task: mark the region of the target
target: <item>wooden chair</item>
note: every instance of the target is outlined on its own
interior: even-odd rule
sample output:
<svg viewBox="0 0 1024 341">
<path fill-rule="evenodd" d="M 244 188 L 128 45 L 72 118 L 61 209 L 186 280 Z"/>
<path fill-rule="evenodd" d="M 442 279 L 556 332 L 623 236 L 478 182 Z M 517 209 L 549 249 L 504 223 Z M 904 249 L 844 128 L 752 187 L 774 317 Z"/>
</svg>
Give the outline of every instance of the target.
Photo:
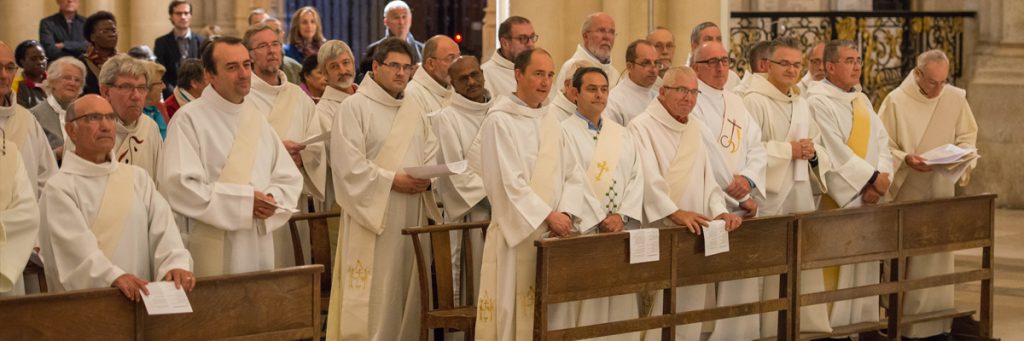
<svg viewBox="0 0 1024 341">
<path fill-rule="evenodd" d="M 45 273 L 42 262 L 37 253 L 33 253 L 29 259 L 23 272 L 23 276 L 26 278 L 30 276 L 35 276 L 37 279 L 40 292 L 38 293 L 47 293 L 48 290 Z"/>
<path fill-rule="evenodd" d="M 421 299 L 421 316 L 420 339 L 427 340 L 431 330 L 440 328 L 465 332 L 465 340 L 474 340 L 475 331 L 476 309 L 474 296 L 475 290 L 473 284 L 474 270 L 470 232 L 475 229 L 487 230 L 488 221 L 472 223 L 422 226 L 403 229 L 402 233 L 411 236 L 415 252 Z M 462 237 L 461 253 L 462 265 L 461 273 L 466 280 L 459 279 L 464 284 L 463 305 L 454 301 L 453 263 L 451 257 L 451 231 L 461 231 Z M 433 308 L 430 300 L 431 294 L 430 259 L 434 265 L 436 289 L 435 294 L 436 308 Z M 432 253 L 427 255 L 420 234 L 428 234 Z"/>
<path fill-rule="evenodd" d="M 335 210 L 330 212 L 308 213 L 298 213 L 293 215 L 289 222 L 292 243 L 297 267 L 305 264 L 305 258 L 303 254 L 302 242 L 299 232 L 298 222 L 306 220 L 309 230 L 311 263 L 323 265 L 325 273 L 320 277 L 321 283 L 321 307 L 325 312 L 329 305 L 332 277 L 334 255 L 331 251 L 328 227 L 328 218 L 340 218 L 340 211 Z"/>
</svg>

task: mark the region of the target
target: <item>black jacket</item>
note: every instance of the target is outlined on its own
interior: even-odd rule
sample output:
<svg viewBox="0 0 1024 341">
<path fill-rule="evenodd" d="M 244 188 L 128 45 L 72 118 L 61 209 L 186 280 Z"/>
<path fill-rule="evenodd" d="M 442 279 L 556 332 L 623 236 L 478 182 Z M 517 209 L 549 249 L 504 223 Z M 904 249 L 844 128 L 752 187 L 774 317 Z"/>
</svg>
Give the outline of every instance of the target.
<svg viewBox="0 0 1024 341">
<path fill-rule="evenodd" d="M 68 56 L 76 57 L 84 53 L 88 47 L 88 43 L 84 36 L 84 32 L 85 17 L 77 14 L 69 27 L 63 15 L 64 14 L 58 13 L 41 20 L 39 26 L 39 36 L 40 42 L 44 48 L 47 57 L 51 62 L 61 57 Z M 58 43 L 63 43 L 65 48 L 61 49 L 55 46 Z"/>
<path fill-rule="evenodd" d="M 169 97 L 171 92 L 176 85 L 178 69 L 182 61 L 182 57 L 175 38 L 173 31 L 156 39 L 155 43 L 154 52 L 158 62 L 167 69 L 163 77 L 163 81 L 165 84 L 165 97 Z M 187 41 L 187 54 L 186 58 L 200 58 L 201 51 L 199 50 L 206 38 L 193 31 Z"/>
</svg>

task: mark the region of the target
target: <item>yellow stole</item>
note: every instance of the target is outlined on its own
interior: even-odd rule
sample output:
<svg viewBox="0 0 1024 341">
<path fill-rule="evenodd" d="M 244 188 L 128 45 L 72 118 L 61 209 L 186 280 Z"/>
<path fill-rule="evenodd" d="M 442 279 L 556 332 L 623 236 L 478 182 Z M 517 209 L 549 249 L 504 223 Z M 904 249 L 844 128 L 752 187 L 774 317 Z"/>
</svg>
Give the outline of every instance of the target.
<svg viewBox="0 0 1024 341">
<path fill-rule="evenodd" d="M 256 153 L 257 145 L 261 134 L 260 123 L 261 117 L 249 104 L 243 104 L 243 108 L 239 114 L 239 123 L 233 143 L 219 177 L 216 181 L 233 184 L 249 184 Z M 189 249 L 195 261 L 195 272 L 197 276 L 203 276 L 220 275 L 225 273 L 224 241 L 225 231 L 194 219 L 195 224 L 189 237 Z"/>
<path fill-rule="evenodd" d="M 125 220 L 129 216 L 132 207 L 136 204 L 134 183 L 135 177 L 132 166 L 118 164 L 116 170 L 108 175 L 106 187 L 97 214 L 92 223 L 90 228 L 96 238 L 99 247 L 107 258 L 111 258 L 121 238 Z"/>
<path fill-rule="evenodd" d="M 286 140 L 293 121 L 293 116 L 297 107 L 295 107 L 297 96 L 302 95 L 301 91 L 298 87 L 287 84 L 283 90 L 279 92 L 274 102 L 272 109 L 267 118 L 268 122 L 282 140 Z"/>
<path fill-rule="evenodd" d="M 623 147 L 623 143 L 625 134 L 625 129 L 620 125 L 610 120 L 604 121 L 600 132 L 597 136 L 597 141 L 590 164 L 587 169 L 587 177 L 592 193 L 598 198 L 602 198 L 606 192 L 611 189 L 614 177 Z"/>
</svg>

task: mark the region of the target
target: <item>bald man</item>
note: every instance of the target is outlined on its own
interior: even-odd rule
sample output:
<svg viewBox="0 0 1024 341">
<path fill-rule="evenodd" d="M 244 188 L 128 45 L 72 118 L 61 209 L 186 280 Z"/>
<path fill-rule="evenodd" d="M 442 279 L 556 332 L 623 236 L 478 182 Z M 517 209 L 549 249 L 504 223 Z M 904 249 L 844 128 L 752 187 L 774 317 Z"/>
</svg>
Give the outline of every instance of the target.
<svg viewBox="0 0 1024 341">
<path fill-rule="evenodd" d="M 656 49 L 658 56 L 656 61 L 658 65 L 659 73 L 659 83 L 655 85 L 660 89 L 660 79 L 671 66 L 675 57 L 675 50 L 676 46 L 674 36 L 671 31 L 664 27 L 658 27 L 647 35 L 646 40 L 650 42 Z"/>
<path fill-rule="evenodd" d="M 561 92 L 565 86 L 565 80 L 573 77 L 567 72 L 568 66 L 579 60 L 587 60 L 595 64 L 607 74 L 609 82 L 609 88 L 614 89 L 620 77 L 620 73 L 612 64 L 611 53 L 615 43 L 616 31 L 614 19 L 608 14 L 601 12 L 596 12 L 587 16 L 581 28 L 581 41 L 572 57 L 563 64 L 554 85 L 554 90 L 549 97 L 555 96 L 554 92 Z"/>
<path fill-rule="evenodd" d="M 0 40 L 0 127 L 6 135 L 6 139 L 16 145 L 22 158 L 22 162 L 33 188 L 33 194 L 37 197 L 48 179 L 57 172 L 57 164 L 44 131 L 32 113 L 25 108 L 17 104 L 13 94 L 12 83 L 18 69 L 13 52 L 8 45 Z"/>
<path fill-rule="evenodd" d="M 421 65 L 413 75 L 405 90 L 405 100 L 403 105 L 424 115 L 438 110 L 446 104 L 452 93 L 451 78 L 448 73 L 449 66 L 461 55 L 459 46 L 449 37 L 442 35 L 437 35 L 427 40 L 423 49 L 424 60 Z"/>
<path fill-rule="evenodd" d="M 712 22 L 704 22 L 695 26 L 690 35 L 690 45 L 691 51 L 685 61 L 686 66 L 692 66 L 694 54 L 698 47 L 704 43 L 711 42 L 723 43 L 722 35 L 718 25 Z M 734 71 L 729 69 L 729 77 L 724 88 L 731 90 L 738 85 L 741 79 L 739 75 Z M 730 63 L 730 68 L 734 65 Z"/>
<path fill-rule="evenodd" d="M 807 71 L 804 76 L 797 84 L 798 87 L 802 96 L 807 97 L 808 95 L 808 89 L 812 82 L 824 80 L 825 76 L 824 63 L 823 61 L 825 45 L 825 41 L 820 41 L 811 48 L 807 57 L 808 67 Z"/>
</svg>

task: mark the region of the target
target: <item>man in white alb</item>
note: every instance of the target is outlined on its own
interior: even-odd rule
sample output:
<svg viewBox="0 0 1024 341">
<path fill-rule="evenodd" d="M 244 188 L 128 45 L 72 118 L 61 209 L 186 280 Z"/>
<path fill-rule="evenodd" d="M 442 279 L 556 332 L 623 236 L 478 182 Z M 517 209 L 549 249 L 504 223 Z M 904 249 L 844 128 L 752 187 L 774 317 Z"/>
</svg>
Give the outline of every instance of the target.
<svg viewBox="0 0 1024 341">
<path fill-rule="evenodd" d="M 700 23 L 693 28 L 690 35 L 690 46 L 691 50 L 684 62 L 686 66 L 693 67 L 694 55 L 697 49 L 702 45 L 709 42 L 716 42 L 724 45 L 721 32 L 717 24 L 708 21 Z M 734 70 L 728 69 L 728 78 L 723 88 L 731 90 L 737 86 L 741 80 L 739 75 Z"/>
<path fill-rule="evenodd" d="M 567 78 L 571 78 L 572 74 L 569 74 L 568 66 L 579 60 L 587 60 L 595 64 L 608 75 L 610 88 L 614 89 L 620 78 L 620 72 L 612 65 L 611 53 L 614 46 L 616 34 L 615 22 L 611 16 L 602 12 L 596 12 L 587 16 L 581 28 L 581 43 L 577 45 L 575 53 L 563 63 L 554 84 L 553 90 L 559 92 L 565 87 L 564 82 Z"/>
<path fill-rule="evenodd" d="M 513 62 L 520 52 L 534 48 L 539 37 L 535 32 L 531 23 L 528 19 L 520 16 L 511 16 L 501 23 L 498 29 L 499 42 L 500 46 L 481 67 L 487 82 L 486 86 L 492 97 L 505 96 L 511 96 L 516 89 L 516 84 L 514 74 L 514 66 Z"/>
<path fill-rule="evenodd" d="M 440 109 L 447 103 L 453 91 L 448 70 L 450 64 L 461 55 L 459 47 L 451 38 L 443 35 L 437 35 L 427 40 L 424 46 L 423 53 L 424 60 L 411 79 L 405 90 L 403 106 L 409 106 L 408 110 L 418 111 L 421 115 L 426 115 Z"/>
<path fill-rule="evenodd" d="M 616 122 L 620 125 L 625 126 L 636 116 L 640 114 L 657 95 L 657 90 L 654 86 L 659 77 L 657 59 L 657 52 L 652 44 L 645 40 L 636 40 L 629 45 L 626 50 L 627 76 L 611 91 L 607 101 L 607 106 L 602 116 Z"/>
<path fill-rule="evenodd" d="M 58 170 L 56 161 L 44 131 L 32 113 L 27 109 L 18 104 L 12 90 L 12 82 L 18 70 L 13 51 L 4 42 L 0 41 L 0 128 L 6 136 L 6 140 L 13 142 L 12 146 L 17 147 L 22 158 L 23 165 L 33 186 L 33 194 L 38 197 L 42 188 L 50 177 L 54 175 Z"/>
</svg>

